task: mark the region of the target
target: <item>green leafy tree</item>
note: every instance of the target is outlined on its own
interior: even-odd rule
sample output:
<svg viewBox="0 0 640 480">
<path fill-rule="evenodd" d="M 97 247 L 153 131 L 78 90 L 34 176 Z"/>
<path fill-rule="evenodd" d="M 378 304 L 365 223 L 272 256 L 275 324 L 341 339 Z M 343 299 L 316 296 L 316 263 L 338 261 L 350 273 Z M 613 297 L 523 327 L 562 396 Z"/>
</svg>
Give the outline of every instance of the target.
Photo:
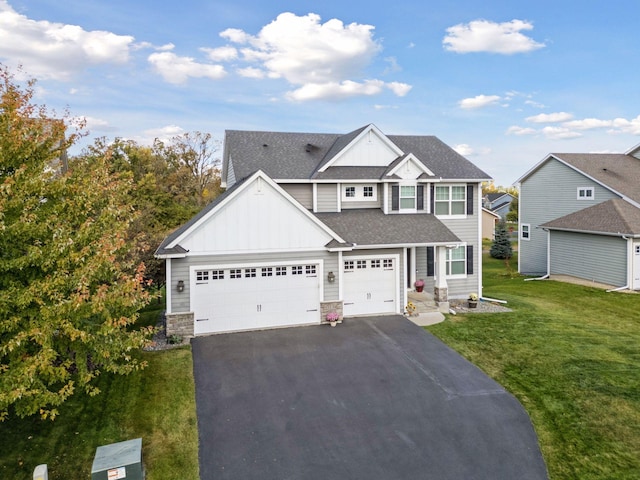
<svg viewBox="0 0 640 480">
<path fill-rule="evenodd" d="M 518 222 L 518 211 L 519 197 L 515 196 L 510 205 L 509 211 L 508 211 L 506 216 L 506 220 L 510 222 Z"/>
<path fill-rule="evenodd" d="M 61 120 L 52 120 L 45 107 L 32 104 L 34 81 L 21 88 L 6 67 L 0 70 L 0 421 L 13 412 L 19 416 L 38 414 L 45 418 L 56 418 L 58 406 L 81 388 L 92 395 L 99 393 L 94 381 L 102 373 L 126 374 L 145 366 L 134 353 L 148 341 L 151 329 L 135 329 L 136 312 L 151 300 L 144 284 L 144 266 L 135 264 L 128 252 L 127 234 L 136 214 L 129 203 L 129 193 L 133 184 L 131 175 L 110 173 L 110 159 L 107 155 L 93 157 L 91 161 L 71 160 L 67 168 L 57 168 L 66 151 L 78 139 L 79 129 L 66 137 L 71 122 L 67 113 Z"/>
<path fill-rule="evenodd" d="M 511 259 L 513 252 L 508 231 L 505 223 L 502 219 L 496 226 L 495 233 L 495 237 L 490 250 L 491 257 L 498 259 Z"/>
</svg>

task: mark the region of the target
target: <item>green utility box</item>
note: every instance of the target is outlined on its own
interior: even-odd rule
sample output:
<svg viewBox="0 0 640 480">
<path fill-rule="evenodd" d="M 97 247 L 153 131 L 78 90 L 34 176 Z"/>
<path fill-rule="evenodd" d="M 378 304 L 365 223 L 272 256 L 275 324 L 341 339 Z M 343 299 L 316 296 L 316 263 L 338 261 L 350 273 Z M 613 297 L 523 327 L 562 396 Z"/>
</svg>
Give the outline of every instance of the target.
<svg viewBox="0 0 640 480">
<path fill-rule="evenodd" d="M 94 459 L 91 472 L 91 480 L 144 480 L 144 474 L 142 460 L 142 438 L 130 440 L 98 447 Z"/>
</svg>

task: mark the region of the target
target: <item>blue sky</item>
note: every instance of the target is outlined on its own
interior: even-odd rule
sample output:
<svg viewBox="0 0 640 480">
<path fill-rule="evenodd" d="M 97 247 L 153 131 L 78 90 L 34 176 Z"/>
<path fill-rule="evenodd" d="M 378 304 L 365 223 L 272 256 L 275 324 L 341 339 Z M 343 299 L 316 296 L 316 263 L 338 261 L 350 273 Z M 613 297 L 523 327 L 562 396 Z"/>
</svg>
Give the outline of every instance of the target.
<svg viewBox="0 0 640 480">
<path fill-rule="evenodd" d="M 509 185 L 550 152 L 625 152 L 640 142 L 640 101 L 638 21 L 640 5 L 637 0 L 516 2 L 511 0 L 416 1 L 260 1 L 256 0 L 159 2 L 147 0 L 0 0 L 0 62 L 12 68 L 20 64 L 27 77 L 37 78 L 37 102 L 88 120 L 89 137 L 128 138 L 144 143 L 197 129 L 222 140 L 226 129 L 270 130 L 345 133 L 372 122 L 387 134 L 434 134 L 493 176 L 497 184 Z"/>
</svg>

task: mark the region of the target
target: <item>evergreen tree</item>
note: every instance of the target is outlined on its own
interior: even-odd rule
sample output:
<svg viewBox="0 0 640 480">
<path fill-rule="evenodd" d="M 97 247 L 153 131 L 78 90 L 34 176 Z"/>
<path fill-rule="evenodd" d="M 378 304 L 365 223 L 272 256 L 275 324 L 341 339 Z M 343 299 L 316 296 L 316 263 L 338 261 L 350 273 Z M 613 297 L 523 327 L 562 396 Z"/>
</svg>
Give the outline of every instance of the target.
<svg viewBox="0 0 640 480">
<path fill-rule="evenodd" d="M 490 250 L 491 257 L 498 259 L 510 259 L 513 254 L 509 233 L 504 220 L 501 220 L 496 226 L 495 237 Z"/>
</svg>

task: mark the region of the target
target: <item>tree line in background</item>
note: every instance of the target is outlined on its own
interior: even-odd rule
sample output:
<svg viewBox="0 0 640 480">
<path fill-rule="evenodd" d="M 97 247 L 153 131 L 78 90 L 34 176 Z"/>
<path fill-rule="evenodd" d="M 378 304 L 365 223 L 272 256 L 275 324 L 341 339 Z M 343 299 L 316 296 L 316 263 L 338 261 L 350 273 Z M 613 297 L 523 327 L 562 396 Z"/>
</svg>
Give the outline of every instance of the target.
<svg viewBox="0 0 640 480">
<path fill-rule="evenodd" d="M 221 192 L 217 156 L 219 145 L 209 134 L 198 132 L 182 134 L 166 142 L 157 140 L 149 147 L 130 140 L 98 138 L 78 156 L 67 158 L 67 151 L 85 135 L 83 122 L 74 121 L 67 111 L 60 119 L 44 107 L 33 103 L 35 80 L 20 86 L 11 72 L 0 64 L 0 422 L 12 414 L 23 416 L 37 414 L 44 418 L 56 418 L 58 406 L 80 389 L 96 395 L 95 378 L 104 373 L 127 374 L 146 365 L 133 353 L 148 343 L 153 329 L 135 327 L 138 311 L 157 295 L 157 287 L 164 283 L 164 268 L 152 256 L 159 242 L 172 230 L 186 221 Z"/>
<path fill-rule="evenodd" d="M 518 188 L 514 186 L 506 187 L 500 185 L 496 186 L 493 180 L 488 182 L 483 182 L 482 187 L 482 194 L 484 196 L 490 193 L 509 193 L 513 198 L 509 210 L 504 220 L 508 222 L 518 222 L 518 215 L 519 193 Z"/>
</svg>

